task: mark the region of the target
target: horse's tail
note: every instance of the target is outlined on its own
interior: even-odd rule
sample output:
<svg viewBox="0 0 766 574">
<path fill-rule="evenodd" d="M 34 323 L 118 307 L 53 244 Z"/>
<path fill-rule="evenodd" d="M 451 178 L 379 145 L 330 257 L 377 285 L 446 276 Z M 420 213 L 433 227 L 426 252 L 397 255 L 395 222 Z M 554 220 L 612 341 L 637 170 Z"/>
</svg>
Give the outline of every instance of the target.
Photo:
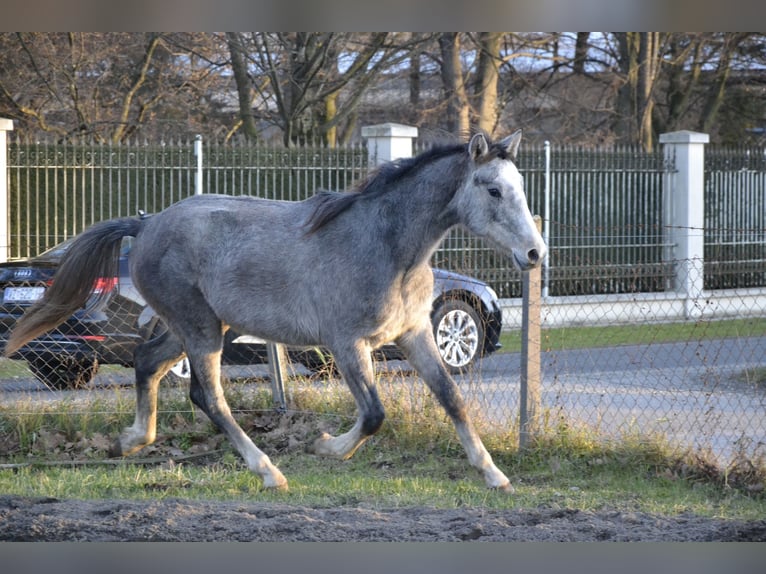
<svg viewBox="0 0 766 574">
<path fill-rule="evenodd" d="M 120 218 L 97 223 L 78 235 L 66 251 L 54 276 L 52 284 L 45 292 L 44 297 L 30 307 L 16 324 L 6 344 L 4 352 L 5 356 L 10 356 L 29 341 L 62 323 L 77 310 L 85 306 L 93 293 L 98 277 L 117 277 L 121 242 L 123 236 L 136 236 L 142 225 L 141 219 L 133 218 Z M 108 295 L 107 290 L 103 290 L 90 301 L 89 306 L 95 306 Z"/>
</svg>

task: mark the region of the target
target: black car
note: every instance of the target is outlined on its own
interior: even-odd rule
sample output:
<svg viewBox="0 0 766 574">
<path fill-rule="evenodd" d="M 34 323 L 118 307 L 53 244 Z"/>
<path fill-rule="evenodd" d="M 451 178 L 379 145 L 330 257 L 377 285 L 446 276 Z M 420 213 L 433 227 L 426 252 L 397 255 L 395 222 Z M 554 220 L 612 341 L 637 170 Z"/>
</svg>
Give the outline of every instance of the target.
<svg viewBox="0 0 766 574">
<path fill-rule="evenodd" d="M 94 287 L 96 291 L 110 291 L 106 301 L 93 309 L 83 308 L 56 329 L 28 343 L 10 358 L 25 360 L 36 377 L 51 388 L 77 388 L 89 383 L 101 364 L 114 364 L 132 368 L 133 350 L 137 344 L 161 332 L 164 325 L 134 287 L 128 271 L 128 260 L 133 238 L 126 237 L 123 241 L 120 257 L 119 276 L 100 278 Z M 439 350 L 445 363 L 452 372 L 459 372 L 471 366 L 479 357 L 493 352 L 498 348 L 502 321 L 501 309 L 495 292 L 486 284 L 470 277 L 434 268 L 434 286 L 432 320 Z M 61 257 L 70 243 L 71 239 L 31 259 L 0 263 L 0 285 L 3 297 L 0 307 L 0 343 L 4 345 L 16 321 L 31 304 L 40 297 L 51 282 Z M 222 361 L 226 365 L 258 364 L 267 362 L 267 345 L 264 341 L 230 331 L 225 336 Z M 320 349 L 288 349 L 289 357 L 314 371 L 331 366 L 331 357 Z M 396 345 L 387 345 L 376 351 L 375 358 L 393 360 L 403 358 Z M 188 368 L 183 360 L 171 371 L 171 376 L 181 377 L 188 376 Z"/>
</svg>

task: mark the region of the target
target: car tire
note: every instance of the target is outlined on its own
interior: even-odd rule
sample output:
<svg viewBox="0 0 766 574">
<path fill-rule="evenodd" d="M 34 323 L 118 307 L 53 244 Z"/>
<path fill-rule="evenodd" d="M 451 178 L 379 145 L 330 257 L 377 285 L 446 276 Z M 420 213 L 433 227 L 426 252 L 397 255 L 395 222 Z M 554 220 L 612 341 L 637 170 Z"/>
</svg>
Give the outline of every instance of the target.
<svg viewBox="0 0 766 574">
<path fill-rule="evenodd" d="M 191 368 L 188 358 L 184 356 L 184 358 L 174 364 L 168 372 L 163 376 L 162 383 L 172 386 L 178 386 L 190 383 L 191 375 Z M 149 339 L 158 337 L 168 330 L 163 321 L 159 320 L 151 329 L 151 334 Z"/>
<path fill-rule="evenodd" d="M 163 383 L 172 386 L 177 386 L 189 384 L 191 377 L 191 370 L 188 358 L 184 357 L 169 370 L 163 378 Z"/>
<path fill-rule="evenodd" d="M 98 371 L 98 362 L 92 359 L 78 359 L 70 357 L 44 358 L 40 357 L 28 361 L 29 368 L 35 377 L 48 387 L 55 390 L 79 389 L 84 387 L 91 381 Z"/>
<path fill-rule="evenodd" d="M 432 321 L 436 343 L 440 354 L 445 365 L 451 373 L 456 374 L 462 373 L 472 367 L 481 355 L 484 343 L 485 333 L 484 324 L 478 312 L 469 304 L 462 300 L 445 300 L 435 310 L 432 317 Z"/>
</svg>

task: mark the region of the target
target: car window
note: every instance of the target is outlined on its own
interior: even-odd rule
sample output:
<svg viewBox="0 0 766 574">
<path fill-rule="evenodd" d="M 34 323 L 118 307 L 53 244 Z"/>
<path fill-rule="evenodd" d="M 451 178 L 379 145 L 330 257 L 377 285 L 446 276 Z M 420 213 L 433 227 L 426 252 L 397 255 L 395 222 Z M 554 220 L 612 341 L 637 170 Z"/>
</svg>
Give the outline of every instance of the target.
<svg viewBox="0 0 766 574">
<path fill-rule="evenodd" d="M 32 258 L 31 261 L 43 263 L 50 262 L 54 263 L 59 261 L 74 240 L 74 236 Z M 132 248 L 134 237 L 127 236 L 122 239 L 120 251 L 120 256 L 127 256 L 130 252 Z"/>
<path fill-rule="evenodd" d="M 64 254 L 71 244 L 74 238 L 71 238 L 64 241 L 32 258 L 31 261 L 38 262 L 58 262 Z"/>
</svg>

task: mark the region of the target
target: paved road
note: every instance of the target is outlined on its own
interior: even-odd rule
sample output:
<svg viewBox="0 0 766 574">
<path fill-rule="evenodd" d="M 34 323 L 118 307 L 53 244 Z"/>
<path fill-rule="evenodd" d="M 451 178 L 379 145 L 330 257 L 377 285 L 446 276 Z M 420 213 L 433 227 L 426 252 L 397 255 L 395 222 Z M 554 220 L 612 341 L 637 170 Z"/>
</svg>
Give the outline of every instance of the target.
<svg viewBox="0 0 766 574">
<path fill-rule="evenodd" d="M 596 427 L 607 436 L 614 436 L 639 431 L 646 433 L 654 432 L 682 445 L 710 449 L 723 461 L 730 460 L 739 443 L 747 449 L 766 448 L 766 390 L 747 381 L 756 368 L 766 368 L 766 337 L 673 343 L 654 343 L 649 345 L 543 352 L 541 360 L 542 385 L 542 406 L 554 415 L 560 412 L 569 420 L 576 420 Z M 498 424 L 512 424 L 518 410 L 518 372 L 521 359 L 513 354 L 488 358 L 482 365 L 481 388 L 464 381 L 465 393 L 477 399 Z"/>
<path fill-rule="evenodd" d="M 618 436 L 628 433 L 658 433 L 679 444 L 710 449 L 724 461 L 729 461 L 739 444 L 751 450 L 760 445 L 766 449 L 766 390 L 747 383 L 747 375 L 757 368 L 766 366 L 766 336 L 742 339 L 733 339 L 543 352 L 541 364 L 542 380 L 541 389 L 543 409 L 555 419 L 558 414 L 597 428 L 606 436 Z M 457 378 L 464 394 L 494 425 L 514 425 L 518 415 L 520 356 L 511 352 L 486 357 L 476 372 Z M 60 400 L 83 392 L 50 392 L 31 377 L 0 383 L 0 401 L 6 402 L 33 395 L 35 400 Z M 111 389 L 115 386 L 131 387 L 133 379 L 132 369 L 96 377 L 90 389 Z M 226 367 L 229 376 L 252 376 L 268 378 L 266 366 Z M 297 365 L 296 374 L 305 374 L 306 370 Z"/>
</svg>

